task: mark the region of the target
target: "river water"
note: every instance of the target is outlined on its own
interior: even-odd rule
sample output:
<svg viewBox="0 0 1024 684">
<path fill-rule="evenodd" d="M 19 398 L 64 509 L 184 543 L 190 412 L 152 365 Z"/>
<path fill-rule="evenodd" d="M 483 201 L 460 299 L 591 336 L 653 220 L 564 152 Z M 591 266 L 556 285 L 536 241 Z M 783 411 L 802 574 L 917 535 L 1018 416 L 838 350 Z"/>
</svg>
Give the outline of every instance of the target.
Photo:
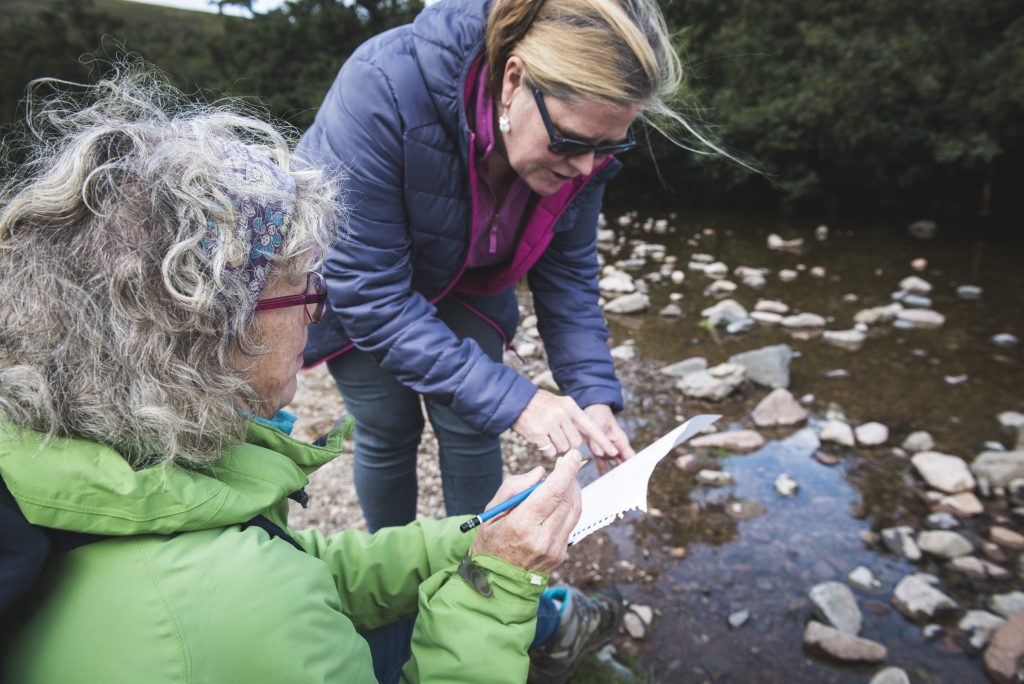
<svg viewBox="0 0 1024 684">
<path fill-rule="evenodd" d="M 883 665 L 849 666 L 804 649 L 802 631 L 814 612 L 807 591 L 825 580 L 841 580 L 857 565 L 868 566 L 884 584 L 876 593 L 853 588 L 865 621 L 860 634 L 889 648 L 886 664 L 903 667 L 915 682 L 986 682 L 980 658 L 955 627 L 965 608 L 983 608 L 986 596 L 1024 588 L 1021 576 L 999 583 L 958 576 L 931 559 L 912 564 L 865 540 L 865 534 L 901 523 L 920 529 L 929 509 L 908 458 L 892 451 L 912 430 L 929 430 L 939 451 L 971 460 L 990 439 L 1013 448 L 1014 436 L 1002 433 L 995 414 L 1007 410 L 1024 411 L 1024 349 L 996 347 L 989 338 L 1004 331 L 1024 339 L 1024 233 L 1009 234 L 969 225 L 940 224 L 936 238 L 921 241 L 908 234 L 905 221 L 829 221 L 827 240 L 815 239 L 816 219 L 714 213 L 641 215 L 624 229 L 610 212 L 610 223 L 625 239 L 605 260 L 627 259 L 636 241 L 662 243 L 683 269 L 694 252 L 709 254 L 733 268 L 742 265 L 769 269 L 766 287 L 756 291 L 741 285 L 732 297 L 751 311 L 758 297 L 783 301 L 793 309 L 828 316 L 830 329 L 850 329 L 856 310 L 887 304 L 902 278 L 916 274 L 932 284 L 933 307 L 947 318 L 937 330 L 900 330 L 888 325 L 874 328 L 858 352 L 831 346 L 819 338 L 797 339 L 778 327 L 759 327 L 738 336 L 700 326 L 700 311 L 716 301 L 702 294 L 711 279 L 692 271 L 679 286 L 667 281 L 650 286 L 651 309 L 642 315 L 608 315 L 614 345 L 632 342 L 638 355 L 620 365 L 629 404 L 624 419 L 640 447 L 675 425 L 682 416 L 708 412 L 723 413 L 722 427 L 753 428 L 749 412 L 768 390 L 749 386 L 720 404 L 686 400 L 656 368 L 688 357 L 704 356 L 712 366 L 736 353 L 785 342 L 795 350 L 789 389 L 798 397 L 813 393 L 809 426 L 761 431 L 769 441 L 761 450 L 745 455 L 695 450 L 698 459 L 733 474 L 736 484 L 726 488 L 703 488 L 666 458 L 652 477 L 649 498 L 654 515 L 632 516 L 608 528 L 605 541 L 589 542 L 587 573 L 572 571 L 569 578 L 583 584 L 613 581 L 629 600 L 654 606 L 658 612 L 648 638 L 635 642 L 639 664 L 659 681 L 864 682 Z M 936 621 L 944 630 L 930 637 L 891 606 L 892 588 L 904 575 L 917 571 L 934 572 L 962 609 Z M 833 467 L 817 462 L 814 429 L 830 405 L 842 409 L 852 425 L 877 420 L 890 428 L 889 444 L 874 448 L 823 447 L 841 460 Z M 1004 502 L 986 500 L 986 511 L 959 530 L 977 544 L 993 521 L 1024 531 Z M 765 240 L 770 233 L 805 240 L 800 253 L 768 251 Z M 801 485 L 796 497 L 782 498 L 772 485 L 782 471 Z M 673 292 L 682 293 L 683 318 L 658 317 Z M 957 299 L 954 288 L 963 283 L 981 286 L 984 294 L 976 302 Z M 645 219 L 669 218 L 667 234 L 643 231 Z M 739 610 L 749 610 L 751 618 L 739 628 L 730 628 L 726 617 Z M 795 281 L 783 283 L 776 274 L 785 267 L 799 271 Z M 1017 568 L 1017 552 L 1009 551 L 1005 568 Z M 923 272 L 911 270 L 912 259 L 927 259 Z M 650 262 L 634 275 L 657 271 L 661 264 Z M 809 274 L 814 266 L 824 267 L 824 278 Z"/>
</svg>

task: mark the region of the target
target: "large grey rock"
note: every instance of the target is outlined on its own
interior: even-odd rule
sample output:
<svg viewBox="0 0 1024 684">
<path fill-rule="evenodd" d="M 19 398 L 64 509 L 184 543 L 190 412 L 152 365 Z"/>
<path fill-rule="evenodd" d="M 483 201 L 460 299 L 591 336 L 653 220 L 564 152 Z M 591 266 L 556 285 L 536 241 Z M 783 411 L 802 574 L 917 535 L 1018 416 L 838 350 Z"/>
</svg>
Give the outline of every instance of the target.
<svg viewBox="0 0 1024 684">
<path fill-rule="evenodd" d="M 733 299 L 725 299 L 708 308 L 704 309 L 701 314 L 711 325 L 716 326 L 724 325 L 749 318 L 747 310 L 741 305 Z"/>
<path fill-rule="evenodd" d="M 631 314 L 643 312 L 650 307 L 650 301 L 648 295 L 637 292 L 630 294 L 622 295 L 608 302 L 604 306 L 604 310 L 609 313 L 620 314 Z"/>
<path fill-rule="evenodd" d="M 808 623 L 804 633 L 804 642 L 807 646 L 817 648 L 836 659 L 846 662 L 880 662 L 885 660 L 887 656 L 887 650 L 882 644 L 844 632 L 812 620 Z"/>
<path fill-rule="evenodd" d="M 1003 451 L 986 451 L 977 456 L 971 465 L 971 470 L 976 478 L 985 480 L 993 487 L 1004 487 L 1013 479 L 1024 477 L 1024 450 Z"/>
<path fill-rule="evenodd" d="M 789 384 L 789 365 L 793 355 L 792 350 L 787 344 L 768 346 L 734 355 L 729 358 L 729 362 L 745 367 L 747 377 L 750 381 L 760 385 L 775 388 L 786 388 Z"/>
<path fill-rule="evenodd" d="M 973 490 L 976 483 L 965 461 L 959 457 L 932 451 L 926 451 L 915 454 L 911 459 L 912 464 L 924 480 L 932 487 L 948 493 L 968 492 Z"/>
<path fill-rule="evenodd" d="M 752 414 L 755 425 L 759 427 L 768 427 L 786 425 L 794 425 L 805 421 L 808 415 L 807 411 L 793 396 L 787 389 L 777 388 L 771 392 L 758 403 Z"/>
<path fill-rule="evenodd" d="M 914 540 L 914 529 L 908 526 L 896 526 L 898 527 L 889 528 L 882 530 L 882 540 L 886 547 L 898 555 L 911 561 L 916 561 L 921 559 L 921 552 Z"/>
<path fill-rule="evenodd" d="M 809 596 L 819 615 L 827 622 L 840 631 L 854 635 L 858 634 L 861 628 L 863 619 L 852 591 L 844 583 L 833 581 L 816 584 L 809 592 Z"/>
<path fill-rule="evenodd" d="M 743 452 L 756 450 L 765 444 L 764 437 L 754 430 L 740 430 L 739 431 L 721 432 L 698 436 L 690 440 L 689 445 L 696 448 L 720 448 Z"/>
<path fill-rule="evenodd" d="M 699 371 L 706 370 L 708 366 L 707 360 L 702 357 L 691 357 L 667 366 L 660 368 L 658 372 L 672 377 L 681 378 L 691 373 Z"/>
<path fill-rule="evenodd" d="M 898 667 L 888 667 L 881 670 L 874 675 L 868 684 L 911 684 L 909 677 L 905 671 Z"/>
<path fill-rule="evenodd" d="M 724 399 L 744 381 L 746 376 L 745 368 L 736 364 L 724 363 L 706 370 L 694 372 L 684 377 L 676 384 L 676 388 L 683 392 L 688 397 L 718 401 Z"/>
<path fill-rule="evenodd" d="M 855 443 L 854 431 L 849 424 L 837 419 L 830 419 L 822 425 L 819 437 L 822 442 L 830 442 L 852 447 Z"/>
<path fill-rule="evenodd" d="M 893 593 L 893 602 L 899 611 L 914 621 L 933 617 L 940 612 L 957 609 L 957 605 L 955 601 L 934 586 L 939 581 L 933 575 L 921 573 L 904 576 L 896 586 Z"/>
<path fill-rule="evenodd" d="M 930 530 L 920 532 L 917 536 L 916 541 L 918 548 L 926 553 L 948 559 L 969 555 L 973 550 L 973 544 L 962 535 L 952 531 L 942 530 Z"/>
</svg>

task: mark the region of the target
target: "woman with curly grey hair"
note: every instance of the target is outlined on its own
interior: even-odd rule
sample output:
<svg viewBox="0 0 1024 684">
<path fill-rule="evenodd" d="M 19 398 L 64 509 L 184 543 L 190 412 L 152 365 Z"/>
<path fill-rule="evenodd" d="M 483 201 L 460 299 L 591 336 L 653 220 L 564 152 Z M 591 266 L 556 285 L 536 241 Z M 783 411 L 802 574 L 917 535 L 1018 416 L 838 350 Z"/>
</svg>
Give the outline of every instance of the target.
<svg viewBox="0 0 1024 684">
<path fill-rule="evenodd" d="M 293 398 L 309 325 L 319 322 L 327 291 L 317 270 L 330 246 L 340 209 L 338 180 L 295 162 L 286 139 L 269 124 L 219 108 L 189 104 L 161 78 L 129 64 L 90 88 L 44 81 L 30 96 L 30 160 L 4 186 L 0 202 L 0 553 L 3 679 L 11 682 L 360 681 L 524 681 L 530 644 L 551 628 L 538 626 L 537 605 L 549 573 L 564 561 L 568 536 L 579 517 L 578 454 L 567 455 L 523 506 L 468 535 L 458 533 L 459 519 L 425 520 L 375 533 L 295 531 L 287 526 L 287 498 L 302 500 L 309 473 L 338 455 L 348 424 L 331 433 L 320 447 L 289 437 L 293 416 L 282 410 Z M 573 625 L 574 632 L 606 640 L 618 624 L 583 614 Z M 541 480 L 543 471 L 508 478 L 496 502 Z M 37 581 L 32 598 L 8 606 L 17 576 Z M 41 100 L 33 93 L 48 83 L 57 93 Z"/>
</svg>

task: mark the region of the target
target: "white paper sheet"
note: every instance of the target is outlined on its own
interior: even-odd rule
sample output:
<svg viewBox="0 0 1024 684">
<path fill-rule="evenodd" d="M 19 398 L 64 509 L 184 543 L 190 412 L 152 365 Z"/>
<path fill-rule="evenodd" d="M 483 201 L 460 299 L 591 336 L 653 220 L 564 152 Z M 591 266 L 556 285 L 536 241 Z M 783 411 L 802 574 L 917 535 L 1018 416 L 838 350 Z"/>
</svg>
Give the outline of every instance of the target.
<svg viewBox="0 0 1024 684">
<path fill-rule="evenodd" d="M 703 414 L 691 418 L 663 436 L 634 456 L 582 489 L 582 516 L 569 537 L 569 545 L 577 543 L 595 531 L 622 517 L 629 510 L 647 511 L 647 499 L 648 481 L 656 466 L 672 449 L 699 433 L 718 420 L 721 415 Z"/>
</svg>

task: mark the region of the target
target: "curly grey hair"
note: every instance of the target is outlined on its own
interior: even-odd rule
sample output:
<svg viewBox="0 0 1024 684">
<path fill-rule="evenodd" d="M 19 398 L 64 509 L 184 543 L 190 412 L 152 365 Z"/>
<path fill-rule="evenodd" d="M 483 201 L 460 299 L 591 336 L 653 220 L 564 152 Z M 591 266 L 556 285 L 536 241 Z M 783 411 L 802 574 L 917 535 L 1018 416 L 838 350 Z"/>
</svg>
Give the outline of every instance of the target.
<svg viewBox="0 0 1024 684">
<path fill-rule="evenodd" d="M 295 162 L 287 138 L 272 125 L 250 116 L 237 104 L 202 105 L 190 101 L 153 70 L 137 64 L 120 64 L 93 87 L 45 79 L 32 83 L 28 98 L 29 159 L 0 191 L 0 417 L 17 428 L 54 436 L 78 437 L 113 447 L 136 467 L 172 463 L 194 468 L 214 462 L 229 446 L 244 439 L 246 419 L 240 409 L 259 414 L 259 400 L 233 356 L 266 352 L 251 323 L 254 306 L 242 269 L 230 267 L 229 240 L 209 241 L 209 225 L 236 225 L 230 198 L 255 191 L 225 164 L 224 148 L 240 144 L 275 163 L 295 181 L 290 227 L 271 260 L 273 274 L 297 280 L 303 272 L 319 266 L 343 217 L 338 178 Z M 54 91 L 44 98 L 36 94 L 46 85 Z M 271 196 L 281 188 L 256 188 Z"/>
</svg>

